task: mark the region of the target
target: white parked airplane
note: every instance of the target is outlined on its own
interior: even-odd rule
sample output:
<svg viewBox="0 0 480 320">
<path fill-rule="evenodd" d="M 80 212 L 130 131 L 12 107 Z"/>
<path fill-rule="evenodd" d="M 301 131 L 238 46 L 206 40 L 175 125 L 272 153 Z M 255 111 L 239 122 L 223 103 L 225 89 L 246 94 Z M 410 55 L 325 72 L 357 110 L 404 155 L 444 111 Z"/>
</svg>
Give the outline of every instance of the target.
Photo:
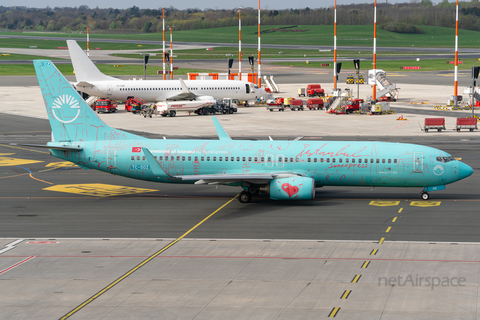
<svg viewBox="0 0 480 320">
<path fill-rule="evenodd" d="M 217 99 L 229 98 L 247 101 L 255 100 L 266 95 L 265 91 L 252 83 L 246 81 L 226 80 L 123 80 L 108 76 L 102 73 L 74 40 L 67 40 L 69 51 L 76 77 L 77 83 L 72 83 L 78 91 L 84 92 L 92 96 L 124 101 L 131 97 L 137 97 L 149 102 L 189 100 L 204 101 L 213 101 Z"/>
</svg>

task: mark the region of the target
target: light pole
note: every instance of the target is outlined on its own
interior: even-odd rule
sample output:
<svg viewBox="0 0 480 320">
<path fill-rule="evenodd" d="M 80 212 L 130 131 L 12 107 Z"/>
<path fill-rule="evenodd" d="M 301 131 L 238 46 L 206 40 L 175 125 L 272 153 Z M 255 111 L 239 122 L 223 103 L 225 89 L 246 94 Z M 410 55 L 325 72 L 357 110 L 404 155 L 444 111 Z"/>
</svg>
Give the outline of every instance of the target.
<svg viewBox="0 0 480 320">
<path fill-rule="evenodd" d="M 242 80 L 241 67 L 241 57 L 242 59 L 241 50 L 241 9 L 242 11 L 243 7 L 238 7 L 239 15 L 239 78 L 240 82 Z"/>
</svg>

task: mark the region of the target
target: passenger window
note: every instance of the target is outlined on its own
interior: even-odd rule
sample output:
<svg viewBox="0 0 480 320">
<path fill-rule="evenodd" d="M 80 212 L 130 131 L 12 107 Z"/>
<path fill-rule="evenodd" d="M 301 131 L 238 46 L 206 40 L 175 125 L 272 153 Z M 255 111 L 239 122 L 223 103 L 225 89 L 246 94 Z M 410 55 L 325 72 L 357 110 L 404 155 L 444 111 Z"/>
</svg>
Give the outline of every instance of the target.
<svg viewBox="0 0 480 320">
<path fill-rule="evenodd" d="M 223 157 L 219 157 L 219 161 L 222 161 Z"/>
<path fill-rule="evenodd" d="M 388 163 L 391 163 L 391 159 L 388 159 Z"/>
<path fill-rule="evenodd" d="M 233 157 L 231 157 L 231 161 L 235 161 L 235 158 Z"/>
<path fill-rule="evenodd" d="M 339 158 L 339 163 L 342 163 L 342 158 Z"/>
<path fill-rule="evenodd" d="M 246 162 L 244 161 L 246 161 L 246 157 L 242 157 L 242 161 Z"/>
<path fill-rule="evenodd" d="M 199 159 L 202 161 L 204 161 L 204 157 L 203 156 Z"/>
<path fill-rule="evenodd" d="M 322 162 L 323 164 L 324 160 L 323 158 L 322 158 L 320 158 L 320 162 Z"/>
<path fill-rule="evenodd" d="M 196 156 L 194 159 L 195 163 L 196 162 L 198 161 L 198 157 Z"/>
<path fill-rule="evenodd" d="M 267 160 L 267 162 L 271 162 L 271 157 L 268 157 Z"/>
<path fill-rule="evenodd" d="M 382 159 L 382 163 L 385 163 L 385 159 Z"/>
<path fill-rule="evenodd" d="M 330 162 L 330 158 L 326 158 L 326 162 L 329 163 Z"/>
<path fill-rule="evenodd" d="M 188 161 L 191 161 L 191 156 L 188 156 Z"/>
<path fill-rule="evenodd" d="M 349 158 L 344 159 L 347 160 L 344 162 L 349 163 Z"/>
<path fill-rule="evenodd" d="M 157 160 L 157 156 L 154 156 L 154 159 Z"/>
<path fill-rule="evenodd" d="M 374 159 L 372 159 L 374 158 L 370 159 L 370 163 L 374 163 Z"/>
<path fill-rule="evenodd" d="M 161 156 L 159 156 L 159 160 L 163 160 L 163 157 Z"/>
<path fill-rule="evenodd" d="M 225 161 L 229 161 L 229 158 L 227 157 L 225 157 Z"/>
<path fill-rule="evenodd" d="M 264 157 L 261 157 L 261 160 L 259 161 L 264 162 Z"/>
<path fill-rule="evenodd" d="M 237 161 L 240 161 L 240 157 L 237 157 Z"/>
<path fill-rule="evenodd" d="M 137 160 L 140 160 L 140 156 L 137 156 Z"/>
<path fill-rule="evenodd" d="M 284 162 L 287 163 L 289 162 L 287 157 L 286 159 L 285 157 Z"/>
<path fill-rule="evenodd" d="M 397 163 L 397 159 L 394 159 L 394 163 Z"/>
<path fill-rule="evenodd" d="M 213 161 L 216 161 L 216 157 L 213 157 Z"/>
<path fill-rule="evenodd" d="M 300 159 L 298 158 L 294 159 L 297 161 L 295 162 L 300 162 Z"/>
<path fill-rule="evenodd" d="M 293 158 L 290 158 L 290 162 L 293 162 Z"/>
<path fill-rule="evenodd" d="M 135 156 L 131 156 L 131 160 L 135 160 Z"/>
<path fill-rule="evenodd" d="M 177 156 L 176 159 L 178 162 L 180 160 L 180 156 Z"/>
<path fill-rule="evenodd" d="M 355 163 L 355 159 L 353 157 L 352 162 L 353 163 Z"/>
<path fill-rule="evenodd" d="M 380 163 L 380 160 L 378 159 L 376 159 L 376 163 Z"/>
<path fill-rule="evenodd" d="M 336 158 L 333 158 L 332 161 L 332 163 L 335 163 L 336 162 Z"/>
<path fill-rule="evenodd" d="M 181 160 L 182 158 L 182 161 L 185 161 L 185 156 L 182 156 Z"/>
<path fill-rule="evenodd" d="M 210 161 L 210 157 L 205 158 L 208 160 L 206 161 Z"/>
<path fill-rule="evenodd" d="M 258 162 L 258 158 L 256 156 L 254 159 L 254 162 Z"/>
<path fill-rule="evenodd" d="M 146 158 L 146 156 L 144 156 L 143 155 L 142 160 L 145 160 Z"/>
<path fill-rule="evenodd" d="M 251 157 L 248 157 L 248 161 L 251 162 Z"/>
<path fill-rule="evenodd" d="M 317 158 L 314 158 L 314 162 L 317 162 Z"/>
<path fill-rule="evenodd" d="M 311 162 L 311 158 L 308 158 L 308 162 Z"/>
</svg>

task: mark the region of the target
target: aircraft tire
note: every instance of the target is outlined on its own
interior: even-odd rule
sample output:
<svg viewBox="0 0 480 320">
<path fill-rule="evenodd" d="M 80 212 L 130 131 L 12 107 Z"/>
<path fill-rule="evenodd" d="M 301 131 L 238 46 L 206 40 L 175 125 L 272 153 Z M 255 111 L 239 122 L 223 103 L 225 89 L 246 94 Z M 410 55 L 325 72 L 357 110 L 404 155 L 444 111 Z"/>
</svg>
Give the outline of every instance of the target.
<svg viewBox="0 0 480 320">
<path fill-rule="evenodd" d="M 428 200 L 429 198 L 429 194 L 426 192 L 422 192 L 421 197 L 423 200 Z"/>
<path fill-rule="evenodd" d="M 239 198 L 238 198 L 240 203 L 249 203 L 251 201 L 252 197 L 253 196 L 249 193 L 250 192 L 242 191 L 239 196 Z"/>
</svg>

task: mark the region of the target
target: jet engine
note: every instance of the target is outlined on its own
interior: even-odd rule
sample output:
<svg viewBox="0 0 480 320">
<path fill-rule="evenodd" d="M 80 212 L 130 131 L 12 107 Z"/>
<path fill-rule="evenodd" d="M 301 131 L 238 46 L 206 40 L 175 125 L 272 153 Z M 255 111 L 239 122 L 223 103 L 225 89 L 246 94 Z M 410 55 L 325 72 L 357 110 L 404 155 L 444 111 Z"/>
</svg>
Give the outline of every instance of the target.
<svg viewBox="0 0 480 320">
<path fill-rule="evenodd" d="M 268 194 L 272 200 L 309 200 L 315 198 L 315 179 L 308 177 L 295 176 L 297 177 L 292 177 L 276 179 L 271 180 L 265 187 L 261 188 L 261 191 Z"/>
<path fill-rule="evenodd" d="M 210 101 L 215 102 L 215 98 L 212 96 L 198 96 L 194 99 L 197 101 Z"/>
</svg>

